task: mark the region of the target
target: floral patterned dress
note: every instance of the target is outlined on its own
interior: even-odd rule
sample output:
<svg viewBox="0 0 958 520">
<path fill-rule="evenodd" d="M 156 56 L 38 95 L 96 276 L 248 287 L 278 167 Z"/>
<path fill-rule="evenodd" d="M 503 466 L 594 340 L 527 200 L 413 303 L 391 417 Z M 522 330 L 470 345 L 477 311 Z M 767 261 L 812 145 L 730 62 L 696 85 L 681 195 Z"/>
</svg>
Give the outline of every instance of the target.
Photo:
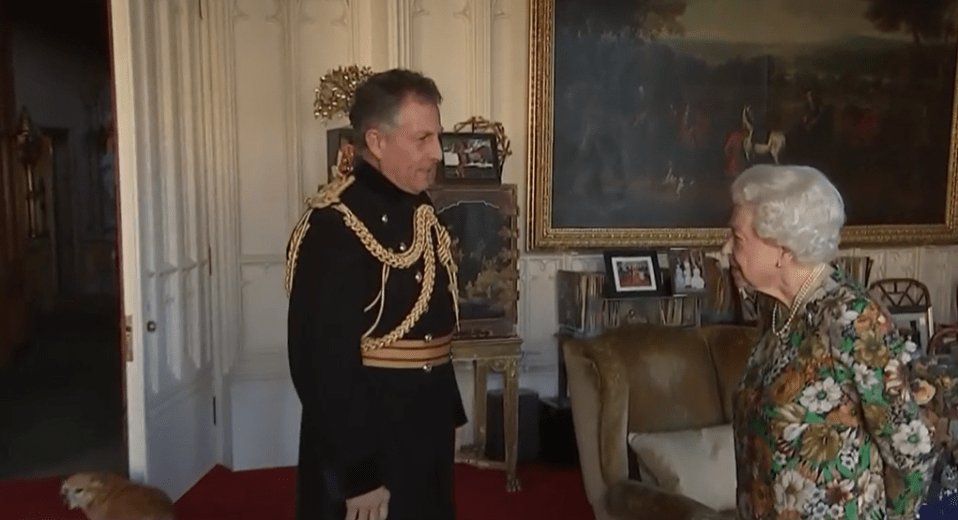
<svg viewBox="0 0 958 520">
<path fill-rule="evenodd" d="M 937 418 L 919 405 L 929 402 L 935 390 L 931 385 L 907 384 L 906 368 L 916 350 L 916 345 L 900 336 L 886 311 L 838 269 L 822 278 L 793 322 L 785 342 L 769 329 L 753 349 L 735 399 L 734 423 L 739 517 L 745 520 L 786 519 L 860 519 L 913 518 L 925 495 L 940 451 L 935 444 Z"/>
</svg>

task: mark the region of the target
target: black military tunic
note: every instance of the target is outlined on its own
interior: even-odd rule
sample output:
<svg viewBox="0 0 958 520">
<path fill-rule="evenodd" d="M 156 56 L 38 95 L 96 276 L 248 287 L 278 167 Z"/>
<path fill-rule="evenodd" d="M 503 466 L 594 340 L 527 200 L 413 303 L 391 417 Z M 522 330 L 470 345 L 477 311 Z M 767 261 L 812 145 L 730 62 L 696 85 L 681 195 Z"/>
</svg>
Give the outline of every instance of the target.
<svg viewBox="0 0 958 520">
<path fill-rule="evenodd" d="M 413 246 L 415 213 L 421 205 L 433 206 L 427 194 L 412 195 L 400 190 L 367 162 L 358 161 L 350 184 L 307 213 L 290 240 L 287 285 L 289 291 L 288 352 L 292 380 L 302 405 L 296 507 L 298 520 L 342 520 L 345 516 L 345 499 L 385 486 L 391 493 L 387 520 L 453 520 L 453 468 L 455 429 L 467 420 L 451 362 L 425 368 L 377 368 L 363 365 L 361 338 L 381 338 L 397 328 L 412 312 L 426 277 L 424 257 L 407 268 L 386 268 L 348 223 L 344 213 L 335 208 L 337 198 L 384 249 L 400 254 Z M 432 339 L 451 334 L 456 324 L 455 301 L 450 290 L 450 274 L 436 255 L 433 289 L 423 312 L 402 339 Z M 430 231 L 433 245 L 439 239 Z M 437 255 L 434 246 L 427 254 Z"/>
</svg>

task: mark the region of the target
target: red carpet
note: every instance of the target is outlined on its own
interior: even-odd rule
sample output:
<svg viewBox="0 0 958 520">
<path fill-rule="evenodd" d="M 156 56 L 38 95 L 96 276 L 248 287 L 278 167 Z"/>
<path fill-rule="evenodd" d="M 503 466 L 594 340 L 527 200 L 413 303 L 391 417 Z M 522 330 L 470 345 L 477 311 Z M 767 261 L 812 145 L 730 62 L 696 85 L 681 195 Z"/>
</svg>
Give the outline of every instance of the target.
<svg viewBox="0 0 958 520">
<path fill-rule="evenodd" d="M 577 470 L 552 468 L 534 465 L 519 468 L 522 490 L 517 493 L 506 493 L 504 485 L 504 477 L 502 471 L 484 470 L 457 464 L 456 477 L 457 520 L 593 520 L 594 516 L 586 499 L 580 474 Z M 216 466 L 176 503 L 177 520 L 293 520 L 294 468 L 283 468 L 237 472 Z M 66 510 L 59 496 L 60 478 L 26 481 L 7 481 L 0 483 L 0 520 L 85 520 L 83 512 Z"/>
</svg>

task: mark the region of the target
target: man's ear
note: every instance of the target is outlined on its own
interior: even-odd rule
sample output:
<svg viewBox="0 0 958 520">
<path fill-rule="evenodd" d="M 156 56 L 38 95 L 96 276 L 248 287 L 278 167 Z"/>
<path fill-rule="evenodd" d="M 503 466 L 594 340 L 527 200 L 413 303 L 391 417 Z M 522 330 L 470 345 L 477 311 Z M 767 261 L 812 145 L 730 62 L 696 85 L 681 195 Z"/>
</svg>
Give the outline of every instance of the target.
<svg viewBox="0 0 958 520">
<path fill-rule="evenodd" d="M 367 130 L 363 136 L 366 144 L 366 148 L 377 161 L 381 160 L 386 136 L 382 130 L 374 127 Z"/>
</svg>

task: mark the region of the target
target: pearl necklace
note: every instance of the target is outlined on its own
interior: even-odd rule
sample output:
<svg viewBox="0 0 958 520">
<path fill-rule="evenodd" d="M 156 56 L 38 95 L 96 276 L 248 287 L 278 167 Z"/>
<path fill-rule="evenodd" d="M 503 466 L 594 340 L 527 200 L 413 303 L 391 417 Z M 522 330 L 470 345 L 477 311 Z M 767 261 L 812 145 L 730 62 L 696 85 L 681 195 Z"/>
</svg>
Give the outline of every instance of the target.
<svg viewBox="0 0 958 520">
<path fill-rule="evenodd" d="M 779 305 L 775 305 L 772 315 L 772 330 L 784 343 L 787 338 L 787 333 L 791 324 L 799 309 L 804 302 L 805 298 L 812 287 L 813 283 L 826 268 L 826 264 L 821 264 L 810 273 L 803 283 L 795 297 L 791 306 L 788 318 L 782 328 L 778 330 L 777 321 L 779 310 Z"/>
</svg>

